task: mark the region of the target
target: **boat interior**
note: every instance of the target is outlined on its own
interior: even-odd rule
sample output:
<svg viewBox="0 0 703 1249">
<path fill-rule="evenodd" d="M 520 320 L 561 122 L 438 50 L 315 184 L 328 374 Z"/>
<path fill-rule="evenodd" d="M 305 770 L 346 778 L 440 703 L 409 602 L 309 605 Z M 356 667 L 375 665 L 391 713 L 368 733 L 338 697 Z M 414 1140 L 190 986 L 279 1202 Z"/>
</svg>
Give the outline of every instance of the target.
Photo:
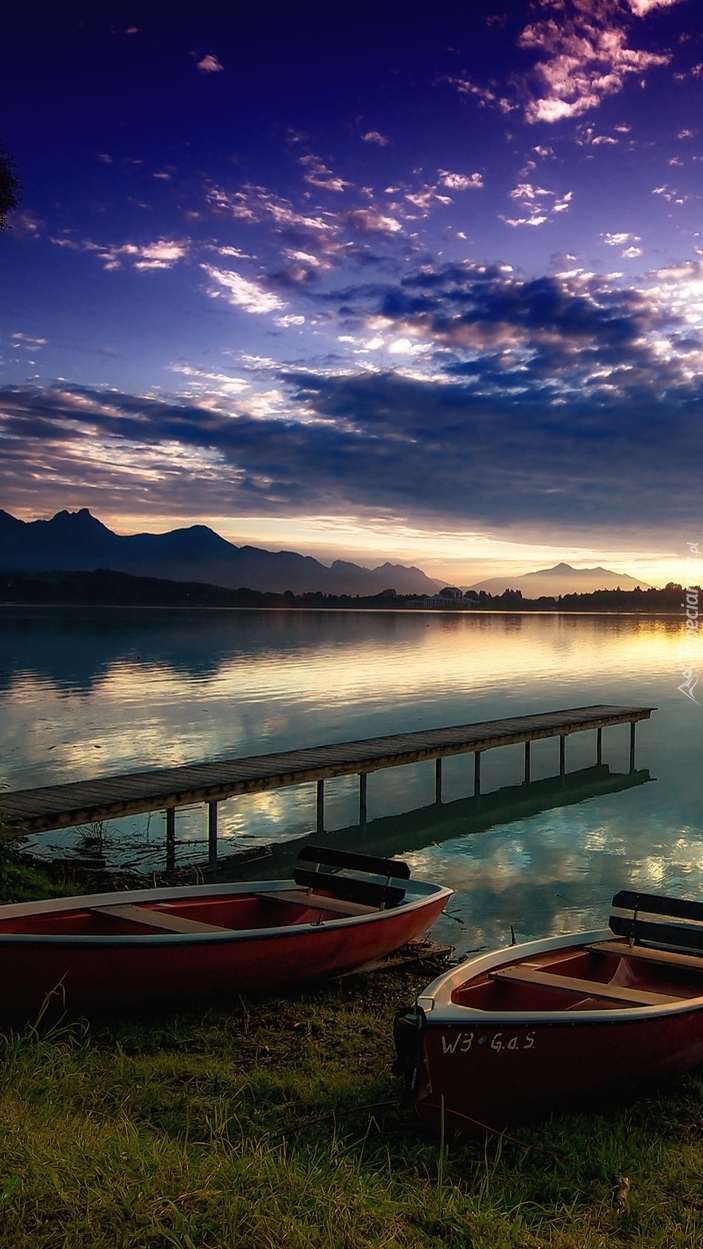
<svg viewBox="0 0 703 1249">
<path fill-rule="evenodd" d="M 393 877 L 409 878 L 410 872 L 406 863 L 305 845 L 298 856 L 314 867 L 296 867 L 291 888 L 258 889 L 254 886 L 243 893 L 192 894 L 172 899 L 141 899 L 137 902 L 120 901 L 120 894 L 113 895 L 116 901 L 78 899 L 76 906 L 0 918 L 0 933 L 31 933 L 37 935 L 88 936 L 182 934 L 191 936 L 326 923 L 356 916 L 371 915 L 399 905 L 405 898 L 405 889 L 390 883 Z"/>
<path fill-rule="evenodd" d="M 177 934 L 198 935 L 320 923 L 331 920 L 374 912 L 377 908 L 309 894 L 305 889 L 282 892 L 237 894 L 164 901 L 77 906 L 68 910 L 48 911 L 30 916 L 16 916 L 0 920 L 0 933 L 26 933 L 52 935 L 158 935 Z"/>
<path fill-rule="evenodd" d="M 630 1009 L 640 1006 L 665 1006 L 703 996 L 703 904 L 622 891 L 613 898 L 613 912 L 610 919 L 611 939 L 589 944 L 576 944 L 520 958 L 517 947 L 515 960 L 509 960 L 456 986 L 451 996 L 452 1004 L 493 1011 L 561 1011 Z"/>
</svg>

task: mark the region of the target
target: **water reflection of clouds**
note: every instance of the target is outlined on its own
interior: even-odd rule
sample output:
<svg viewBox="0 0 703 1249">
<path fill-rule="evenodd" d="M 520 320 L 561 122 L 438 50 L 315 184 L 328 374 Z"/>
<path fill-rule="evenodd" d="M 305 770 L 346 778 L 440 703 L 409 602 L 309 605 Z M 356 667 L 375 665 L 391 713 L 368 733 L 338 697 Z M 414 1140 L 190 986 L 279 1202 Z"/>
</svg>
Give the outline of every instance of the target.
<svg viewBox="0 0 703 1249">
<path fill-rule="evenodd" d="M 491 944 L 512 927 L 527 937 L 606 925 L 612 895 L 626 885 L 648 891 L 700 897 L 703 883 L 703 835 L 700 829 L 687 829 L 683 835 L 667 838 L 654 812 L 651 821 L 632 819 L 633 811 L 618 806 L 612 795 L 593 801 L 610 805 L 609 819 L 600 821 L 595 836 L 589 818 L 594 802 L 508 824 L 477 837 L 461 837 L 440 847 L 430 847 L 410 857 L 415 875 L 450 881 L 457 892 L 451 909 L 462 917 L 469 932 L 451 935 L 444 923 L 443 936 L 464 952 L 479 943 Z M 632 791 L 626 799 L 641 800 L 643 791 Z"/>
<path fill-rule="evenodd" d="M 605 701 L 656 705 L 661 709 L 637 730 L 638 765 L 650 768 L 658 783 L 546 812 L 412 854 L 415 874 L 448 881 L 458 892 L 453 904 L 465 920 L 464 948 L 504 937 L 511 924 L 525 934 L 601 924 L 615 889 L 626 883 L 700 893 L 703 880 L 703 778 L 699 764 L 703 727 L 699 710 L 675 693 L 676 655 L 681 632 L 679 620 L 636 617 L 303 613 L 235 613 L 182 615 L 133 614 L 118 621 L 63 621 L 55 638 L 53 614 L 2 618 L 8 670 L 0 691 L 0 738 L 6 778 L 13 788 L 431 727 Z M 315 828 L 314 791 L 280 790 L 223 804 L 219 817 L 223 849 L 262 846 Z M 433 764 L 372 774 L 368 787 L 369 819 L 432 803 Z M 353 779 L 328 785 L 325 826 L 331 830 L 354 822 L 358 797 Z M 484 790 L 521 781 L 521 751 L 491 751 L 484 761 Z M 185 858 L 202 855 L 207 835 L 202 808 L 179 814 L 176 832 Z M 445 797 L 470 794 L 472 760 L 464 756 L 445 765 Z M 627 771 L 628 729 L 605 730 L 604 759 L 616 770 Z M 594 734 L 582 734 L 567 742 L 568 770 L 594 762 Z M 110 852 L 119 855 L 122 836 L 135 854 L 142 824 L 120 821 L 110 830 Z M 539 742 L 533 750 L 533 777 L 555 773 L 557 743 Z M 163 818 L 155 815 L 149 829 L 152 868 L 163 860 Z M 49 836 L 68 844 L 69 833 Z"/>
</svg>

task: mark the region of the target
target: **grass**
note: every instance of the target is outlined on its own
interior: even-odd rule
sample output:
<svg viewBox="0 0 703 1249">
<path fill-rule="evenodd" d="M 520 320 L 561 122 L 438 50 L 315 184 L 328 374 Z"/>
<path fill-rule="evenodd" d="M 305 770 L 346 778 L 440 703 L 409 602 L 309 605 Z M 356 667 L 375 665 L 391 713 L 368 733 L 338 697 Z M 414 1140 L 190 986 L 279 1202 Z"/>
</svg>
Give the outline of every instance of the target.
<svg viewBox="0 0 703 1249">
<path fill-rule="evenodd" d="M 409 1110 L 400 1107 L 400 1083 L 390 1076 L 394 1009 L 412 1000 L 433 973 L 405 969 L 354 977 L 290 994 L 242 997 L 219 1010 L 121 1020 L 69 1022 L 47 1031 L 41 1024 L 0 1037 L 0 1249 L 364 1249 L 619 1249 L 703 1249 L 703 1073 L 694 1073 L 616 1105 L 518 1130 L 519 1139 L 433 1140 L 423 1135 Z M 75 884 L 54 886 L 0 845 L 0 891 L 6 901 L 75 890 Z M 622 1213 L 613 1207 L 614 1187 L 625 1174 L 632 1185 Z"/>
<path fill-rule="evenodd" d="M 62 896 L 75 892 L 71 885 L 54 883 L 44 872 L 24 861 L 13 843 L 2 838 L 2 822 L 0 818 L 0 904 L 29 901 L 39 898 Z"/>
<path fill-rule="evenodd" d="M 33 1028 L 0 1039 L 0 1249 L 220 1249 L 381 1249 L 451 1246 L 473 1249 L 592 1249 L 615 1246 L 670 1249 L 703 1247 L 703 1079 L 697 1073 L 604 1112 L 567 1116 L 518 1132 L 524 1144 L 493 1138 L 440 1144 L 422 1135 L 409 1110 L 399 1108 L 399 1083 L 389 1075 L 394 1007 L 411 999 L 422 983 L 408 970 L 356 977 L 284 997 L 252 997 L 201 1014 L 64 1025 L 45 1035 Z M 613 1184 L 625 1173 L 632 1182 L 624 1212 L 612 1208 Z"/>
</svg>

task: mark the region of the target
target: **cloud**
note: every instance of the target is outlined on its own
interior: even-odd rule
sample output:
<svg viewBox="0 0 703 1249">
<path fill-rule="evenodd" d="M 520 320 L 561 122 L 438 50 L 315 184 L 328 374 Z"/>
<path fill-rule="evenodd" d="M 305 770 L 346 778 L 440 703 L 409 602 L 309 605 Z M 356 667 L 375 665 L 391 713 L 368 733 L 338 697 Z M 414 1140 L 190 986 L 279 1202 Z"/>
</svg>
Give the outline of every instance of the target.
<svg viewBox="0 0 703 1249">
<path fill-rule="evenodd" d="M 291 201 L 271 193 L 262 187 L 247 185 L 240 191 L 228 192 L 218 187 L 211 188 L 207 195 L 207 201 L 215 210 L 252 223 L 268 220 L 280 231 L 290 236 L 314 238 L 324 247 L 323 239 L 331 243 L 339 229 L 329 213 L 313 215 L 308 211 L 302 212 L 294 208 Z"/>
<path fill-rule="evenodd" d="M 120 268 L 125 260 L 130 261 L 135 269 L 140 270 L 171 269 L 189 254 L 192 244 L 190 239 L 173 240 L 163 239 L 144 245 L 130 243 L 103 245 L 88 239 L 78 240 L 68 235 L 62 237 L 52 237 L 51 241 L 54 245 L 71 250 L 93 252 L 102 261 L 106 270 L 115 270 Z"/>
<path fill-rule="evenodd" d="M 413 193 L 406 193 L 405 200 L 414 206 L 422 210 L 423 215 L 427 216 L 432 207 L 438 204 L 446 206 L 453 202 L 451 197 L 439 194 L 435 186 L 426 186 L 422 191 Z"/>
<path fill-rule="evenodd" d="M 247 191 L 241 191 L 229 193 L 218 187 L 213 187 L 208 192 L 206 198 L 208 203 L 214 208 L 236 218 L 252 221 L 258 220 Z"/>
<path fill-rule="evenodd" d="M 282 266 L 275 275 L 278 283 L 302 285 L 313 281 L 316 276 L 349 255 L 371 261 L 368 238 L 391 238 L 402 233 L 404 212 L 400 204 L 380 207 L 372 201 L 357 207 L 341 207 L 335 211 L 308 206 L 301 211 L 290 200 L 274 194 L 261 186 L 247 185 L 233 193 L 219 187 L 211 188 L 206 199 L 215 213 L 229 215 L 252 224 L 266 222 L 272 229 L 273 238 L 279 236 L 281 243 L 280 258 Z"/>
<path fill-rule="evenodd" d="M 46 345 L 48 340 L 42 337 L 37 337 L 20 332 L 13 332 L 10 337 L 11 346 L 16 350 L 23 350 L 30 353 L 34 353 Z"/>
<path fill-rule="evenodd" d="M 517 109 L 517 105 L 509 100 L 506 95 L 501 95 L 497 86 L 493 89 L 473 82 L 463 74 L 458 76 L 446 76 L 442 80 L 455 88 L 459 94 L 466 97 L 472 96 L 478 100 L 480 107 L 494 106 L 505 115 Z"/>
<path fill-rule="evenodd" d="M 44 223 L 30 210 L 21 210 L 12 212 L 12 220 L 13 232 L 18 236 L 30 239 L 35 239 L 39 237 Z"/>
<path fill-rule="evenodd" d="M 627 77 L 668 63 L 671 55 L 627 47 L 628 25 L 619 0 L 543 0 L 542 8 L 554 14 L 525 27 L 518 39 L 518 46 L 539 56 L 533 70 L 542 90 L 528 102 L 525 111 L 526 120 L 531 123 L 543 122 L 552 123 L 580 115 L 599 106 L 606 97 L 621 91 Z M 631 12 L 643 18 L 650 9 L 666 4 L 666 0 L 630 0 Z"/>
<path fill-rule="evenodd" d="M 215 244 L 205 244 L 203 249 L 214 251 L 217 255 L 240 259 L 256 259 L 251 254 L 243 251 L 239 248 L 230 245 L 218 246 Z"/>
<path fill-rule="evenodd" d="M 439 169 L 439 184 L 450 189 L 457 190 L 480 189 L 484 187 L 483 179 L 481 173 L 475 172 L 470 175 L 455 173 Z"/>
<path fill-rule="evenodd" d="M 210 395 L 225 396 L 241 395 L 250 389 L 251 383 L 247 380 L 224 373 L 214 373 L 184 365 L 171 365 L 169 370 L 188 379 L 193 389 Z"/>
<path fill-rule="evenodd" d="M 276 318 L 276 325 L 282 328 L 288 328 L 292 326 L 298 327 L 303 325 L 307 319 L 304 315 L 292 314 L 286 314 L 286 315 Z"/>
<path fill-rule="evenodd" d="M 576 269 L 531 279 L 508 266 L 406 260 L 397 277 L 374 280 L 307 297 L 335 328 L 335 352 L 308 369 L 238 355 L 232 370 L 174 365 L 183 392 L 177 397 L 136 396 L 84 387 L 6 388 L 0 395 L 0 498 L 31 508 L 30 496 L 89 503 L 91 496 L 116 509 L 126 493 L 149 511 L 191 514 L 205 491 L 212 514 L 289 516 L 316 513 L 355 515 L 380 506 L 398 517 L 483 529 L 597 529 L 640 525 L 672 530 L 690 520 L 690 468 L 703 454 L 703 262 L 663 266 L 631 282 Z M 212 291 L 248 313 L 269 314 L 294 347 L 303 316 L 257 278 L 205 265 Z M 613 231 L 610 246 L 633 246 L 638 236 Z M 17 330 L 15 342 L 29 349 L 39 345 Z"/>
<path fill-rule="evenodd" d="M 536 0 L 529 6 L 536 17 L 518 34 L 517 47 L 536 57 L 531 73 L 513 76 L 504 86 L 491 79 L 486 85 L 463 74 L 441 78 L 462 96 L 475 99 L 480 107 L 496 109 L 506 115 L 521 107 L 528 123 L 554 123 L 583 114 L 599 106 L 606 97 L 621 92 L 629 75 L 637 74 L 641 79 L 648 70 L 670 63 L 671 53 L 650 51 L 631 46 L 630 34 L 634 19 L 645 19 L 653 9 L 670 7 L 681 0 Z M 593 144 L 611 144 L 618 141 L 609 136 L 596 136 Z M 628 126 L 615 127 L 627 133 Z M 690 72 L 703 71 L 702 65 Z"/>
<path fill-rule="evenodd" d="M 606 232 L 603 236 L 604 241 L 607 246 L 624 248 L 620 253 L 622 258 L 630 259 L 639 258 L 643 253 L 643 249 L 634 245 L 642 241 L 640 237 L 631 233 L 625 232 L 620 232 L 612 233 Z"/>
<path fill-rule="evenodd" d="M 286 307 L 285 303 L 274 293 L 266 290 L 258 283 L 243 277 L 235 271 L 219 269 L 211 265 L 201 264 L 201 268 L 207 273 L 214 284 L 207 293 L 214 298 L 219 297 L 224 290 L 226 299 L 231 305 L 240 307 L 249 313 L 261 315 Z"/>
<path fill-rule="evenodd" d="M 204 56 L 201 60 L 197 62 L 197 68 L 202 73 L 209 74 L 222 72 L 224 69 L 216 55 L 209 54 Z"/>
<path fill-rule="evenodd" d="M 139 258 L 134 261 L 134 267 L 140 270 L 149 269 L 165 269 L 172 268 L 177 262 L 185 257 L 189 248 L 189 243 L 184 241 L 162 240 L 136 250 Z"/>
<path fill-rule="evenodd" d="M 279 373 L 278 385 L 256 396 L 235 379 L 204 375 L 193 379 L 212 389 L 230 386 L 216 401 L 164 400 L 75 387 L 6 389 L 0 393 L 0 435 L 4 452 L 0 480 L 4 498 L 17 498 L 17 480 L 31 481 L 34 501 L 40 486 L 45 497 L 85 499 L 89 490 L 107 508 L 128 494 L 150 510 L 195 512 L 205 489 L 211 514 L 287 516 L 316 514 L 353 516 L 380 509 L 405 520 L 504 531 L 528 526 L 530 531 L 598 530 L 636 526 L 669 530 L 690 520 L 690 496 L 680 486 L 703 451 L 703 431 L 695 418 L 701 389 L 679 396 L 635 386 L 626 395 L 578 393 L 566 405 L 554 406 L 548 392 L 477 389 L 471 376 L 441 383 L 391 373 L 291 371 Z"/>
<path fill-rule="evenodd" d="M 678 190 L 669 186 L 667 183 L 652 189 L 651 194 L 661 196 L 667 202 L 682 205 L 691 197 L 687 195 L 680 194 Z"/>
<path fill-rule="evenodd" d="M 374 234 L 394 234 L 402 231 L 402 225 L 398 220 L 382 212 L 375 207 L 370 207 L 349 210 L 345 216 L 345 220 L 353 230 L 363 233 Z"/>
<path fill-rule="evenodd" d="M 386 146 L 390 143 L 389 139 L 377 131 L 373 130 L 361 136 L 363 142 L 375 144 L 379 146 Z"/>
<path fill-rule="evenodd" d="M 376 336 L 359 344 L 365 348 L 385 348 L 396 339 L 419 345 L 412 376 L 434 380 L 462 378 L 483 395 L 523 395 L 525 403 L 538 394 L 543 402 L 571 402 L 577 397 L 601 395 L 604 401 L 657 391 L 684 394 L 703 370 L 703 268 L 693 263 L 654 271 L 632 286 L 619 287 L 617 275 L 601 276 L 575 269 L 547 278 L 528 280 L 507 266 L 451 265 L 433 268 L 430 264 L 392 284 L 344 289 L 336 296 L 341 320 L 357 331 L 347 341 L 358 344 L 359 326 Z"/>
<path fill-rule="evenodd" d="M 667 8 L 672 7 L 680 0 L 628 0 L 630 8 L 635 15 L 640 17 L 644 16 L 650 11 L 656 8 Z"/>
<path fill-rule="evenodd" d="M 304 180 L 308 183 L 319 188 L 336 192 L 341 192 L 352 184 L 334 175 L 318 157 L 307 155 L 299 158 L 299 163 L 306 167 L 307 171 L 304 176 Z"/>
<path fill-rule="evenodd" d="M 632 241 L 639 242 L 640 240 L 639 236 L 626 232 L 613 233 L 607 232 L 604 235 L 604 242 L 609 246 L 622 246 Z"/>
<path fill-rule="evenodd" d="M 516 204 L 523 216 L 515 218 L 500 214 L 500 219 L 507 225 L 512 227 L 525 226 L 537 227 L 546 223 L 555 214 L 560 214 L 569 211 L 573 194 L 571 190 L 560 197 L 553 191 L 536 186 L 529 182 L 521 182 L 510 193 L 510 197 Z"/>
</svg>

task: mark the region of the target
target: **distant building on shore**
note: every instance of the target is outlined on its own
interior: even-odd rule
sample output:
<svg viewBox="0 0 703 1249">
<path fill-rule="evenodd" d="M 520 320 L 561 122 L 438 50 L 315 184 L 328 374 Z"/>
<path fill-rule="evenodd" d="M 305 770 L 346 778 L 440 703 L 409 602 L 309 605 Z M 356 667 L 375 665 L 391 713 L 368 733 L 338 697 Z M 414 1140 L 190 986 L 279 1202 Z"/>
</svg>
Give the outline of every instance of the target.
<svg viewBox="0 0 703 1249">
<path fill-rule="evenodd" d="M 477 605 L 478 597 L 474 591 L 470 591 L 465 594 L 456 586 L 445 586 L 436 595 L 420 598 L 407 600 L 406 607 L 422 609 L 435 608 L 443 609 L 460 607 L 465 608 Z"/>
</svg>

